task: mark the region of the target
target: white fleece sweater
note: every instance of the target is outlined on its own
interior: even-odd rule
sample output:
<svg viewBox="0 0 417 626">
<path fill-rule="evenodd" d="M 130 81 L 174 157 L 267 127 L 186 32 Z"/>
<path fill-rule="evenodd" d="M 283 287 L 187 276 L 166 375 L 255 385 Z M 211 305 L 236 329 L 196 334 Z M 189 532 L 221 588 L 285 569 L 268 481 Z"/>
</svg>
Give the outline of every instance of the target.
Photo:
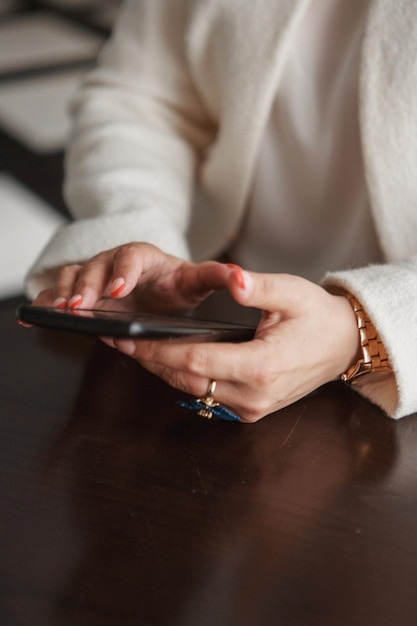
<svg viewBox="0 0 417 626">
<path fill-rule="evenodd" d="M 370 206 L 363 162 L 358 113 L 358 81 L 364 29 L 369 8 L 369 0 L 311 0 L 294 34 L 286 58 L 266 130 L 257 158 L 257 164 L 248 204 L 238 237 L 228 253 L 233 262 L 260 272 L 281 272 L 300 275 L 317 283 L 325 272 L 347 267 L 357 267 L 383 261 Z"/>
<path fill-rule="evenodd" d="M 170 253 L 198 260 L 219 255 L 236 236 L 247 201 L 261 140 L 285 60 L 285 53 L 308 0 L 131 0 L 126 3 L 112 38 L 103 51 L 98 68 L 88 77 L 76 103 L 77 118 L 67 160 L 66 196 L 76 221 L 58 231 L 28 276 L 27 289 L 30 297 L 50 284 L 55 270 L 64 264 L 83 261 L 99 251 L 130 241 L 150 241 Z M 330 274 L 323 278 L 323 284 L 338 284 L 354 292 L 369 312 L 385 343 L 396 375 L 383 385 L 370 384 L 360 390 L 395 419 L 417 411 L 417 386 L 413 370 L 417 363 L 417 94 L 417 4 L 406 0 L 371 0 L 363 45 L 360 75 L 360 125 L 365 171 L 372 212 L 385 263 Z"/>
</svg>

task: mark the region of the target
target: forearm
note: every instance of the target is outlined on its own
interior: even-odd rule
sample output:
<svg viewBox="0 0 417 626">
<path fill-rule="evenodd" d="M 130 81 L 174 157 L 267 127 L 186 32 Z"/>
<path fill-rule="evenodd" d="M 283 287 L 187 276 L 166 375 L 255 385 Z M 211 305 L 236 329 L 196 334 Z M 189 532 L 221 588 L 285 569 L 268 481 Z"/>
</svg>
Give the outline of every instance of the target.
<svg viewBox="0 0 417 626">
<path fill-rule="evenodd" d="M 147 241 L 174 255 L 187 259 L 189 255 L 186 240 L 196 173 L 201 151 L 209 140 L 211 130 L 204 111 L 195 93 L 183 50 L 186 22 L 179 13 L 188 4 L 182 1 L 166 3 L 156 0 L 152 2 L 127 2 L 115 33 L 102 54 L 98 68 L 88 76 L 74 103 L 75 122 L 66 157 L 65 196 L 71 212 L 78 221 L 57 233 L 31 271 L 27 283 L 27 292 L 31 297 L 51 284 L 56 269 L 63 265 L 82 262 L 101 251 L 132 241 Z M 178 22 L 179 33 L 166 38 L 166 26 L 173 21 Z"/>
<path fill-rule="evenodd" d="M 153 0 L 153 2 L 126 2 L 114 34 L 102 52 L 97 68 L 87 76 L 73 104 L 74 126 L 66 157 L 65 195 L 72 214 L 78 219 L 156 206 L 167 213 L 180 228 L 186 228 L 196 172 L 202 151 L 211 140 L 212 127 L 194 87 L 185 48 L 187 21 L 183 14 L 186 10 L 187 2 Z M 171 30 L 167 31 L 167 24 L 171 24 Z"/>
</svg>

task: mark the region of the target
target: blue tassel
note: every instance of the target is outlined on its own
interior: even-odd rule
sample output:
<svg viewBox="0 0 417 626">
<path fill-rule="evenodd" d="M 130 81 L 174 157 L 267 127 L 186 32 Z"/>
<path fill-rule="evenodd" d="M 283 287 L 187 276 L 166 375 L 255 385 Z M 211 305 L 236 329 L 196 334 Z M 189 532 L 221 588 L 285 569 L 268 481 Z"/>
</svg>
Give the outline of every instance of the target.
<svg viewBox="0 0 417 626">
<path fill-rule="evenodd" d="M 239 416 L 230 411 L 226 408 L 220 405 L 215 406 L 211 406 L 201 401 L 202 400 L 193 399 L 189 401 L 177 401 L 176 403 L 185 408 L 192 410 L 198 411 L 202 415 L 210 419 L 214 415 L 223 420 L 228 421 L 232 421 L 236 422 L 240 420 Z"/>
</svg>

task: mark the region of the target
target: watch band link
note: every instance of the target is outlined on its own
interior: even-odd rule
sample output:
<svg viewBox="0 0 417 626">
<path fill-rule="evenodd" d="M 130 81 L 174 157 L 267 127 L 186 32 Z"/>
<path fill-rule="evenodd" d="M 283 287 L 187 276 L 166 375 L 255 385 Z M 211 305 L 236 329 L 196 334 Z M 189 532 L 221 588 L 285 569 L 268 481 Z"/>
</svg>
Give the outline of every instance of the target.
<svg viewBox="0 0 417 626">
<path fill-rule="evenodd" d="M 333 295 L 341 295 L 347 298 L 355 314 L 359 333 L 361 353 L 361 358 L 339 377 L 345 382 L 355 383 L 355 379 L 372 372 L 391 372 L 392 369 L 386 349 L 366 311 L 358 300 L 354 295 L 343 289 L 330 290 Z"/>
</svg>

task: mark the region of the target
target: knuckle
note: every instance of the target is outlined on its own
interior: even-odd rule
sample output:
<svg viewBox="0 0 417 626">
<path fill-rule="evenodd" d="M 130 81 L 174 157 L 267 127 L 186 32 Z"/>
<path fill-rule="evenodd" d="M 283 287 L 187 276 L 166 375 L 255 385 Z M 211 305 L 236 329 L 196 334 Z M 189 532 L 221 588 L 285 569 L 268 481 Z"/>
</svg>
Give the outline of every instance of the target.
<svg viewBox="0 0 417 626">
<path fill-rule="evenodd" d="M 114 250 L 112 261 L 113 266 L 122 266 L 127 263 L 135 263 L 139 253 L 138 244 L 132 242 L 123 245 Z"/>
<path fill-rule="evenodd" d="M 160 375 L 170 386 L 181 391 L 185 392 L 187 391 L 187 387 L 185 383 L 183 375 L 182 374 L 174 370 L 168 369 L 161 370 Z"/>
<path fill-rule="evenodd" d="M 100 274 L 102 263 L 97 259 L 92 259 L 80 268 L 77 278 L 76 285 L 78 289 L 87 287 L 96 283 L 97 278 Z"/>
<path fill-rule="evenodd" d="M 152 244 L 137 242 L 132 241 L 122 245 L 116 249 L 114 255 L 117 260 L 119 260 L 125 257 L 137 256 L 146 251 L 152 252 L 158 249 Z"/>
<path fill-rule="evenodd" d="M 119 247 L 116 251 L 115 256 L 118 257 L 126 255 L 134 254 L 136 253 L 138 248 L 137 244 L 133 242 L 129 242 L 129 243 L 123 245 Z"/>
<path fill-rule="evenodd" d="M 203 375 L 207 367 L 208 358 L 206 349 L 201 346 L 193 346 L 188 352 L 186 360 L 188 364 L 188 369 L 192 374 Z"/>
<path fill-rule="evenodd" d="M 172 387 L 186 393 L 196 397 L 200 395 L 201 388 L 201 383 L 199 384 L 198 380 L 190 379 L 191 378 L 182 372 L 168 368 L 160 370 L 159 374 L 161 378 Z"/>
<path fill-rule="evenodd" d="M 139 344 L 137 351 L 137 359 L 143 366 L 148 367 L 150 363 L 158 364 L 158 347 L 155 342 L 150 342 L 146 341 L 144 342 L 138 342 Z"/>
<path fill-rule="evenodd" d="M 71 266 L 66 266 L 60 269 L 56 275 L 54 280 L 54 284 L 52 289 L 53 297 L 54 299 L 60 296 L 67 297 L 72 290 L 74 285 L 78 278 L 78 274 L 80 269 L 80 265 L 69 265 Z"/>
<path fill-rule="evenodd" d="M 268 413 L 269 405 L 265 402 L 260 397 L 256 397 L 245 405 L 245 414 L 249 417 L 251 421 L 256 421 Z"/>
<path fill-rule="evenodd" d="M 95 258 L 91 259 L 85 263 L 81 266 L 78 272 L 79 277 L 82 278 L 96 268 L 100 267 L 101 263 L 100 258 L 99 260 L 96 256 Z"/>
<path fill-rule="evenodd" d="M 67 265 L 61 268 L 58 272 L 57 276 L 57 280 L 60 281 L 60 280 L 65 281 L 70 278 L 79 273 L 81 266 L 77 264 L 73 264 L 71 265 Z"/>
<path fill-rule="evenodd" d="M 260 369 L 256 371 L 253 378 L 257 388 L 258 387 L 264 388 L 268 387 L 276 382 L 279 376 L 279 371 L 277 367 L 273 364 L 266 362 Z"/>
<path fill-rule="evenodd" d="M 240 421 L 244 423 L 248 423 L 251 424 L 255 423 L 264 417 L 265 416 L 257 413 L 246 412 L 244 413 L 240 412 Z"/>
<path fill-rule="evenodd" d="M 269 414 L 273 411 L 273 404 L 268 395 L 263 394 L 258 392 L 254 393 L 249 397 L 245 399 L 242 409 L 239 414 L 241 415 L 243 421 L 252 423 L 257 421 Z"/>
</svg>

